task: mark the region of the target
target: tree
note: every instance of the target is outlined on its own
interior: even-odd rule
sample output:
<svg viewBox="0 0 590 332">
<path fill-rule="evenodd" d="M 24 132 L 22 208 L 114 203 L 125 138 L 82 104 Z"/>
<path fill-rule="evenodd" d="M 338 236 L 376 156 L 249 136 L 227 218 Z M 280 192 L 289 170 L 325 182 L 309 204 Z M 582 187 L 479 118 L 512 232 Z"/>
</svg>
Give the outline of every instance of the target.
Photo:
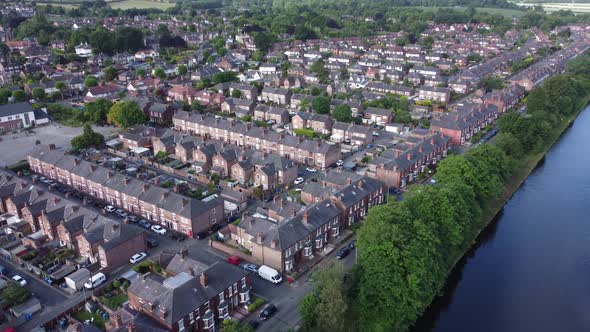
<svg viewBox="0 0 590 332">
<path fill-rule="evenodd" d="M 123 102 L 119 101 L 114 104 L 110 109 L 107 115 L 107 121 L 118 126 L 123 128 L 127 128 L 139 124 L 146 123 L 148 119 L 144 112 L 140 108 L 137 103 L 131 101 Z"/>
<path fill-rule="evenodd" d="M 182 64 L 178 66 L 178 71 L 179 75 L 181 75 L 182 76 L 187 74 L 188 70 L 186 66 L 187 65 Z"/>
<path fill-rule="evenodd" d="M 146 76 L 146 72 L 144 68 L 138 68 L 136 71 L 136 75 L 139 77 L 144 77 Z"/>
<path fill-rule="evenodd" d="M 37 100 L 43 100 L 46 98 L 46 94 L 44 89 L 40 87 L 35 87 L 32 91 L 32 97 Z"/>
<path fill-rule="evenodd" d="M 191 104 L 191 106 L 192 110 L 198 112 L 202 112 L 204 110 L 204 106 L 201 104 L 199 100 L 193 100 Z"/>
<path fill-rule="evenodd" d="M 312 331 L 317 328 L 318 312 L 317 308 L 318 306 L 318 299 L 314 293 L 315 292 L 311 292 L 306 294 L 299 303 L 299 309 L 301 317 L 302 324 L 301 331 Z"/>
<path fill-rule="evenodd" d="M 86 76 L 84 80 L 84 85 L 87 89 L 88 88 L 94 87 L 98 85 L 98 81 L 97 81 L 96 77 L 89 75 L 90 76 Z"/>
<path fill-rule="evenodd" d="M 332 117 L 337 121 L 346 122 L 348 123 L 353 121 L 352 112 L 352 111 L 349 105 L 345 104 L 340 104 L 335 107 L 332 113 Z"/>
<path fill-rule="evenodd" d="M 0 296 L 3 300 L 7 302 L 9 306 L 20 304 L 24 302 L 28 299 L 31 294 L 28 289 L 14 283 L 9 286 L 5 288 L 2 292 Z"/>
<path fill-rule="evenodd" d="M 66 87 L 65 83 L 60 81 L 55 84 L 56 89 L 58 89 L 63 98 L 63 91 L 65 91 Z"/>
<path fill-rule="evenodd" d="M 225 72 L 221 72 L 213 75 L 212 79 L 212 83 L 215 84 L 223 83 L 237 80 L 237 73 L 231 71 L 227 71 Z"/>
<path fill-rule="evenodd" d="M 77 150 L 84 149 L 91 147 L 95 147 L 100 145 L 104 143 L 104 137 L 102 134 L 94 132 L 89 124 L 84 124 L 83 134 L 76 136 L 71 140 L 71 144 L 73 148 Z"/>
<path fill-rule="evenodd" d="M 99 98 L 99 99 L 85 104 L 85 115 L 88 121 L 92 122 L 93 124 L 102 125 L 106 122 L 108 113 L 113 104 L 110 100 L 103 98 Z"/>
<path fill-rule="evenodd" d="M 318 96 L 313 99 L 312 104 L 312 108 L 316 113 L 321 114 L 329 114 L 330 112 L 330 103 L 329 99 L 323 96 Z"/>
<path fill-rule="evenodd" d="M 9 90 L 5 88 L 0 88 L 0 104 L 4 104 L 8 102 L 8 98 L 12 96 L 12 92 Z"/>
<path fill-rule="evenodd" d="M 241 96 L 241 91 L 238 89 L 234 89 L 231 94 L 232 97 L 235 98 L 240 98 Z"/>
<path fill-rule="evenodd" d="M 117 76 L 118 72 L 114 67 L 110 66 L 109 66 L 104 69 L 104 78 L 106 81 L 110 81 L 114 80 Z"/>
<path fill-rule="evenodd" d="M 12 96 L 16 102 L 23 102 L 27 100 L 27 96 L 25 92 L 22 90 L 16 90 L 12 92 Z"/>
<path fill-rule="evenodd" d="M 166 74 L 164 70 L 160 67 L 158 67 L 154 69 L 153 75 L 158 78 L 163 79 L 167 78 L 166 77 Z"/>
<path fill-rule="evenodd" d="M 513 158 L 521 158 L 524 154 L 524 150 L 520 141 L 513 134 L 505 132 L 500 132 L 495 138 L 495 145 L 505 152 L 505 154 Z"/>
</svg>

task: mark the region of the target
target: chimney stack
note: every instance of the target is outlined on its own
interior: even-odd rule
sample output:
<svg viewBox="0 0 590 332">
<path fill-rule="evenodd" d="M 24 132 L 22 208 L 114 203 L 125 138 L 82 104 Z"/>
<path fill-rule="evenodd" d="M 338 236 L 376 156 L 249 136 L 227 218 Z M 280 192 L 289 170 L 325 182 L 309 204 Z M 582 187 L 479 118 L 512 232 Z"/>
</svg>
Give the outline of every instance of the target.
<svg viewBox="0 0 590 332">
<path fill-rule="evenodd" d="M 136 328 L 134 323 L 133 322 L 129 322 L 127 325 L 127 331 L 130 332 L 136 332 Z"/>
<path fill-rule="evenodd" d="M 357 184 L 357 187 L 361 189 L 363 189 L 363 181 L 361 180 L 359 180 Z"/>
<path fill-rule="evenodd" d="M 412 156 L 411 152 L 408 152 L 407 156 L 407 160 L 411 161 L 412 157 Z"/>
<path fill-rule="evenodd" d="M 208 278 L 207 276 L 203 271 L 200 276 L 200 282 L 202 286 L 203 287 L 207 287 L 208 285 Z"/>
<path fill-rule="evenodd" d="M 187 269 L 187 273 L 189 276 L 193 276 L 193 277 L 195 276 L 194 269 L 190 267 Z"/>
<path fill-rule="evenodd" d="M 262 244 L 262 243 L 264 239 L 264 235 L 262 233 L 258 233 L 257 235 L 257 239 L 256 239 L 258 244 Z"/>
<path fill-rule="evenodd" d="M 125 177 L 124 180 L 125 185 L 128 185 L 130 181 L 130 178 L 129 177 Z"/>
<path fill-rule="evenodd" d="M 188 202 L 188 199 L 184 198 L 182 198 L 181 205 L 182 203 L 182 208 L 185 208 L 188 204 L 189 200 Z"/>
<path fill-rule="evenodd" d="M 347 179 L 347 182 L 349 185 L 352 184 L 352 180 L 349 176 Z"/>
<path fill-rule="evenodd" d="M 303 218 L 302 218 L 304 225 L 308 225 L 308 213 L 306 210 L 303 215 Z"/>
<path fill-rule="evenodd" d="M 121 328 L 123 324 L 122 319 L 120 313 L 116 312 L 114 316 L 114 324 L 115 328 Z"/>
<path fill-rule="evenodd" d="M 142 188 L 142 191 L 145 192 L 149 189 L 149 185 L 148 184 L 144 184 Z"/>
<path fill-rule="evenodd" d="M 74 165 L 79 165 L 80 164 L 80 160 L 78 158 L 74 158 Z"/>
<path fill-rule="evenodd" d="M 273 239 L 271 242 L 271 248 L 276 249 L 278 246 L 278 241 L 277 239 Z"/>
</svg>

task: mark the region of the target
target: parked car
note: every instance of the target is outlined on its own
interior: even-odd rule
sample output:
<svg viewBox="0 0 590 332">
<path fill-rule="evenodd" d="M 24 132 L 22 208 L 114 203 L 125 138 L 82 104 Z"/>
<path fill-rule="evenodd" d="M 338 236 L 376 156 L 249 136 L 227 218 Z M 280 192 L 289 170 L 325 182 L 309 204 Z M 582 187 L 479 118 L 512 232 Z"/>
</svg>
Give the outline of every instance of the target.
<svg viewBox="0 0 590 332">
<path fill-rule="evenodd" d="M 112 213 L 116 211 L 116 210 L 113 206 L 109 205 L 105 207 L 104 210 L 109 213 Z"/>
<path fill-rule="evenodd" d="M 229 256 L 227 257 L 226 258 L 226 262 L 227 262 L 233 265 L 239 265 L 240 263 L 240 258 L 237 256 Z"/>
<path fill-rule="evenodd" d="M 139 225 L 147 229 L 148 229 L 152 226 L 151 225 L 147 220 L 143 219 L 139 221 Z"/>
<path fill-rule="evenodd" d="M 259 315 L 259 318 L 264 321 L 271 317 L 277 310 L 276 306 L 273 304 L 268 304 L 266 305 L 265 305 Z"/>
<path fill-rule="evenodd" d="M 242 265 L 240 266 L 245 270 L 253 273 L 257 273 L 258 271 L 258 266 L 255 264 L 249 263 L 240 264 Z"/>
<path fill-rule="evenodd" d="M 306 169 L 308 172 L 315 173 L 317 172 L 317 169 L 309 167 L 306 168 Z"/>
<path fill-rule="evenodd" d="M 122 218 L 126 218 L 128 215 L 125 211 L 121 209 L 117 209 L 116 212 L 117 215 Z"/>
<path fill-rule="evenodd" d="M 264 265 L 263 265 L 258 268 L 257 272 L 260 277 L 274 284 L 278 284 L 282 282 L 282 278 L 278 271 L 268 266 Z"/>
<path fill-rule="evenodd" d="M 204 239 L 210 234 L 207 232 L 199 232 L 196 234 L 196 238 L 200 240 Z"/>
<path fill-rule="evenodd" d="M 149 248 L 153 248 L 158 247 L 159 243 L 154 239 L 150 239 L 148 238 L 146 242 L 147 242 L 147 247 Z"/>
<path fill-rule="evenodd" d="M 338 160 L 336 163 L 337 166 L 339 167 L 343 166 L 343 160 Z"/>
<path fill-rule="evenodd" d="M 304 182 L 304 178 L 302 177 L 298 177 L 294 182 L 295 185 L 298 185 Z"/>
<path fill-rule="evenodd" d="M 106 275 L 102 273 L 97 273 L 91 277 L 89 281 L 87 281 L 84 285 L 85 288 L 89 289 L 93 289 L 101 284 L 105 281 L 106 281 Z"/>
<path fill-rule="evenodd" d="M 127 221 L 131 223 L 135 223 L 137 222 L 139 218 L 137 216 L 133 215 L 128 215 L 126 219 Z"/>
<path fill-rule="evenodd" d="M 212 234 L 216 232 L 222 228 L 224 226 L 220 224 L 214 224 L 210 229 L 210 234 Z"/>
<path fill-rule="evenodd" d="M 141 261 L 142 260 L 147 257 L 147 254 L 145 252 L 142 252 L 135 254 L 130 258 L 130 262 L 134 264 Z"/>
<path fill-rule="evenodd" d="M 151 228 L 152 231 L 158 234 L 165 235 L 167 232 L 167 230 L 161 226 L 159 225 L 152 225 Z"/>
<path fill-rule="evenodd" d="M 347 247 L 342 247 L 336 254 L 336 259 L 342 259 L 346 257 L 350 253 L 350 249 Z"/>
<path fill-rule="evenodd" d="M 11 278 L 14 282 L 23 287 L 27 285 L 27 281 L 20 276 L 18 275 L 16 275 Z"/>
<path fill-rule="evenodd" d="M 352 249 L 356 248 L 356 240 L 357 239 L 353 240 L 349 243 L 348 247 L 350 250 L 354 250 Z"/>
<path fill-rule="evenodd" d="M 184 234 L 176 233 L 172 233 L 171 231 L 170 236 L 170 238 L 177 241 L 177 242 L 181 242 L 185 240 L 186 240 L 186 236 Z"/>
</svg>

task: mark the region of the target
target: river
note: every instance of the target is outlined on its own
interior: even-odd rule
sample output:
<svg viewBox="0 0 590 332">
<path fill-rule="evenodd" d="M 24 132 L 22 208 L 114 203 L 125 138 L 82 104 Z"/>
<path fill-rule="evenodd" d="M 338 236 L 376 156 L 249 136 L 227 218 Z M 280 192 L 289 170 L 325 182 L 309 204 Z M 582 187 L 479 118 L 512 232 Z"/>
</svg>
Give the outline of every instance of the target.
<svg viewBox="0 0 590 332">
<path fill-rule="evenodd" d="M 583 111 L 504 207 L 502 211 L 480 236 L 474 248 L 462 259 L 453 272 L 443 293 L 416 324 L 413 332 L 432 331 L 524 332 L 535 331 L 590 331 L 590 214 L 590 106 Z"/>
</svg>

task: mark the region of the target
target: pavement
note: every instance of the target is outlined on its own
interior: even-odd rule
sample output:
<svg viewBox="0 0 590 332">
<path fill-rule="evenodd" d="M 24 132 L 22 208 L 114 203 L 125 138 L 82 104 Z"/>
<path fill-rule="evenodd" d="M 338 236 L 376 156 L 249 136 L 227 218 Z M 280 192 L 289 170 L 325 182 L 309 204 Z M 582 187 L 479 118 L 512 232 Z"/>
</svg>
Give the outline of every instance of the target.
<svg viewBox="0 0 590 332">
<path fill-rule="evenodd" d="M 59 147 L 71 148 L 70 142 L 72 138 L 82 133 L 83 127 L 67 127 L 54 123 L 49 124 L 15 134 L 0 135 L 0 162 L 0 167 L 4 167 L 26 158 L 31 149 L 35 146 L 35 142 L 38 140 L 44 144 L 48 144 L 52 143 Z M 102 134 L 106 137 L 116 132 L 116 128 L 112 127 L 106 127 L 92 126 L 95 131 Z"/>
</svg>

